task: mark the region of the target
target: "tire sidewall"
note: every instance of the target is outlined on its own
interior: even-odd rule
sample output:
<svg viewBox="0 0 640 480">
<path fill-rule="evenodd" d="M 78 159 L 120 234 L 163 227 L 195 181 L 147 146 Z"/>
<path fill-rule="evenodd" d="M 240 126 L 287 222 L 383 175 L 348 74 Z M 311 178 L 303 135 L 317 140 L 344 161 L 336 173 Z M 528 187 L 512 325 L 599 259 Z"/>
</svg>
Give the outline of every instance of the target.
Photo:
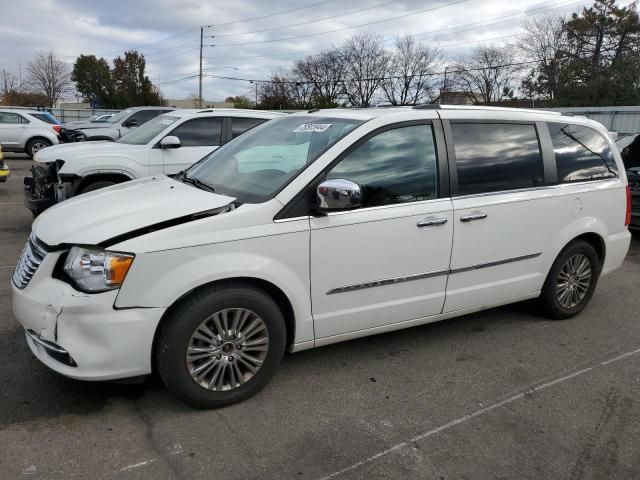
<svg viewBox="0 0 640 480">
<path fill-rule="evenodd" d="M 578 314 L 586 307 L 593 295 L 601 272 L 601 263 L 595 250 L 589 243 L 582 241 L 578 241 L 569 245 L 559 254 L 550 271 L 544 287 L 544 300 L 548 311 L 554 318 L 563 319 L 572 317 Z M 590 263 L 592 273 L 591 282 L 585 295 L 581 301 L 575 306 L 571 308 L 566 308 L 560 305 L 557 296 L 557 285 L 560 271 L 567 261 L 573 256 L 579 254 L 583 254 Z"/>
<path fill-rule="evenodd" d="M 27 155 L 32 158 L 33 158 L 36 152 L 33 152 L 33 147 L 36 142 L 40 142 L 44 143 L 48 146 L 51 146 L 51 142 L 47 140 L 39 138 L 35 138 L 35 139 L 30 140 L 27 145 Z M 42 147 L 45 148 L 47 147 Z"/>
<path fill-rule="evenodd" d="M 82 194 L 91 192 L 96 191 L 100 189 L 115 185 L 117 182 L 109 180 L 96 180 L 96 181 L 89 183 L 81 189 L 81 190 L 78 194 Z"/>
<path fill-rule="evenodd" d="M 159 341 L 156 351 L 156 364 L 161 377 L 170 391 L 191 405 L 202 408 L 218 407 L 238 402 L 255 394 L 267 384 L 277 369 L 283 356 L 286 344 L 286 333 L 282 313 L 274 301 L 264 293 L 251 289 L 229 289 L 220 291 L 186 302 L 175 310 L 174 314 L 164 325 L 159 337 Z M 261 367 L 253 377 L 241 386 L 228 391 L 218 392 L 210 391 L 196 384 L 189 374 L 186 363 L 186 351 L 190 338 L 197 327 L 208 317 L 214 313 L 229 308 L 245 308 L 251 310 L 261 317 L 266 326 L 269 336 L 269 349 Z"/>
</svg>

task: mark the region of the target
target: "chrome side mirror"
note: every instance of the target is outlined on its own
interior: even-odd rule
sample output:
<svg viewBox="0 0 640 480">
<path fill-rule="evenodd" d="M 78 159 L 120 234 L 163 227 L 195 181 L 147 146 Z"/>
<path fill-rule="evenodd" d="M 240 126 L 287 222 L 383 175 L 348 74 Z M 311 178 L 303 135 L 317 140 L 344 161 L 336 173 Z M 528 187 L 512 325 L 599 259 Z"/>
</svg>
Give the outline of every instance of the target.
<svg viewBox="0 0 640 480">
<path fill-rule="evenodd" d="M 316 190 L 317 198 L 317 204 L 315 210 L 322 212 L 338 211 L 354 209 L 361 206 L 361 188 L 357 183 L 344 179 L 334 179 L 330 180 L 326 180 L 319 185 Z"/>
</svg>

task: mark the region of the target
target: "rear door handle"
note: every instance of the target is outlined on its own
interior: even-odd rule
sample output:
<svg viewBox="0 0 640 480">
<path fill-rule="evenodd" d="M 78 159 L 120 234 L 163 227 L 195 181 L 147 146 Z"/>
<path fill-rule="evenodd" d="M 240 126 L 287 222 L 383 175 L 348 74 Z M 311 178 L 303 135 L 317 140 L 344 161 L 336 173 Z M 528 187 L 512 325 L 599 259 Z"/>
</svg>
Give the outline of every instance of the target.
<svg viewBox="0 0 640 480">
<path fill-rule="evenodd" d="M 423 227 L 434 226 L 438 226 L 443 225 L 447 223 L 447 219 L 443 217 L 442 217 L 429 216 L 418 222 L 417 223 L 417 227 L 421 228 Z"/>
<path fill-rule="evenodd" d="M 467 215 L 461 216 L 460 219 L 461 222 L 468 222 L 485 219 L 488 216 L 487 213 L 480 211 L 474 211 Z"/>
</svg>

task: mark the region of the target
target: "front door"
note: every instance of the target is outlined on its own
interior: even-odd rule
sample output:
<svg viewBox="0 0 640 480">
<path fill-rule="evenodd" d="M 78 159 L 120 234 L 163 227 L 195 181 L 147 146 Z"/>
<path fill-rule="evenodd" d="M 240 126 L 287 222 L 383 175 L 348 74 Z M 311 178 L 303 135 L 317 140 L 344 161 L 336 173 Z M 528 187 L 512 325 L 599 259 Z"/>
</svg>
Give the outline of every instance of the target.
<svg viewBox="0 0 640 480">
<path fill-rule="evenodd" d="M 311 217 L 311 289 L 315 334 L 317 339 L 375 328 L 441 313 L 444 304 L 451 249 L 453 216 L 452 205 L 440 182 L 434 127 L 430 122 L 389 128 L 369 135 L 327 171 L 325 179 L 343 179 L 358 183 L 362 190 L 362 207 L 352 210 Z"/>
<path fill-rule="evenodd" d="M 222 117 L 205 117 L 186 121 L 175 128 L 169 135 L 179 137 L 181 144 L 179 148 L 162 150 L 163 171 L 167 175 L 175 174 L 189 167 L 194 163 L 213 151 L 221 144 L 222 128 Z"/>
</svg>

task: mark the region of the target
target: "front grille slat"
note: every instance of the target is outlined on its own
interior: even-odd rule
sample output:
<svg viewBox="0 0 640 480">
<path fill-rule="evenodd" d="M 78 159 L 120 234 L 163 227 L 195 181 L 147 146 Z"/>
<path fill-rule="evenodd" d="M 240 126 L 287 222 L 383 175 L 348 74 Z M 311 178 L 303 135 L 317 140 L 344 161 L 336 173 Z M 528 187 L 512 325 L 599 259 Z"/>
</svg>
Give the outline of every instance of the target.
<svg viewBox="0 0 640 480">
<path fill-rule="evenodd" d="M 12 277 L 12 280 L 15 286 L 21 289 L 26 287 L 42 262 L 48 253 L 46 249 L 36 237 L 32 234 L 29 239 L 23 250 Z"/>
</svg>

